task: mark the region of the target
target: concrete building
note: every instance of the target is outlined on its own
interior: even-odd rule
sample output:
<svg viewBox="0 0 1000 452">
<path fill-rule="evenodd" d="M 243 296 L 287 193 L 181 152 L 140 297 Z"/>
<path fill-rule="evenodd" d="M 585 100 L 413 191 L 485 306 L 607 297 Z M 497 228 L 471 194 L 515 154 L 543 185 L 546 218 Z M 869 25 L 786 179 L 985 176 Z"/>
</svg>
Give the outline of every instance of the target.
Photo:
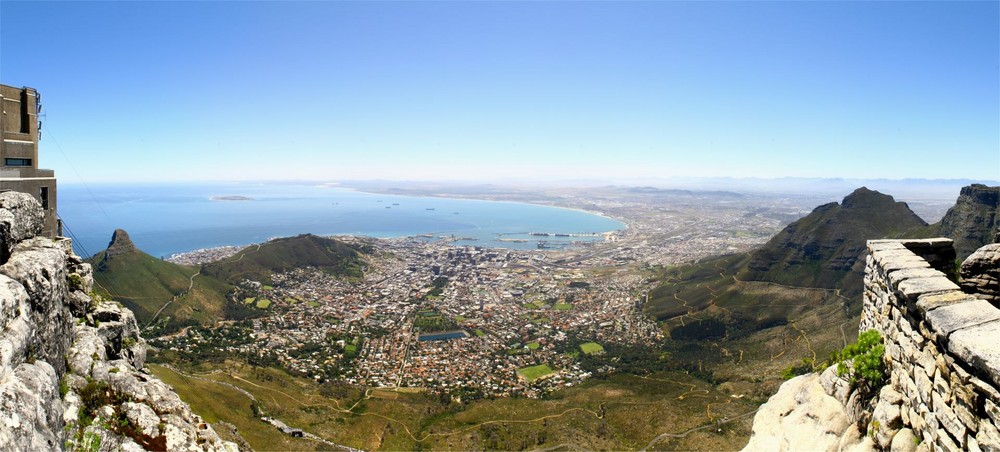
<svg viewBox="0 0 1000 452">
<path fill-rule="evenodd" d="M 43 234 L 53 238 L 62 234 L 56 211 L 56 179 L 53 170 L 38 169 L 38 148 L 40 124 L 38 120 L 38 113 L 41 107 L 40 96 L 35 89 L 26 87 L 20 88 L 0 84 L 0 103 L 2 107 L 0 118 L 0 130 L 2 130 L 2 142 L 0 142 L 0 191 L 16 191 L 33 195 L 41 204 L 46 213 Z"/>
</svg>

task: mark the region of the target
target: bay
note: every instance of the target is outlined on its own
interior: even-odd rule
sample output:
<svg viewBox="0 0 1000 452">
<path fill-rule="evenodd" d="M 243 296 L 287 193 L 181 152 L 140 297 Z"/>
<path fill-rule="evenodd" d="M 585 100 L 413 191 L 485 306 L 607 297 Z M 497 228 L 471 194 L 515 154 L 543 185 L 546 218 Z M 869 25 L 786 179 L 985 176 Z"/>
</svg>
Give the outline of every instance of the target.
<svg viewBox="0 0 1000 452">
<path fill-rule="evenodd" d="M 600 233 L 626 228 L 624 224 L 611 218 L 576 210 L 520 203 L 461 199 L 385 195 L 359 192 L 334 186 L 268 183 L 218 183 L 214 184 L 61 184 L 58 194 L 58 212 L 64 223 L 64 235 L 73 237 L 77 253 L 84 256 L 103 251 L 116 228 L 124 229 L 141 250 L 158 257 L 210 247 L 260 243 L 272 238 L 309 233 L 320 235 L 355 235 L 377 237 L 396 237 L 432 235 L 426 239 L 455 238 L 455 244 L 535 250 L 539 241 L 555 248 L 577 241 L 583 242 L 604 240 Z"/>
</svg>

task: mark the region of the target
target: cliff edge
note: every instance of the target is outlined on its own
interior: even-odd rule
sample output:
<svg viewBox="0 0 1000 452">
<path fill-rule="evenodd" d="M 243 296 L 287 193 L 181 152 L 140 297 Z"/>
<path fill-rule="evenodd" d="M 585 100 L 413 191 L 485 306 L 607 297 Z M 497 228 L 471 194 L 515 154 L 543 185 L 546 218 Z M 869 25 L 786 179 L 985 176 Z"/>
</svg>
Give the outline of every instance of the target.
<svg viewBox="0 0 1000 452">
<path fill-rule="evenodd" d="M 143 369 L 147 347 L 140 335 L 133 313 L 115 302 L 92 297 L 93 281 L 91 266 L 72 253 L 70 240 L 42 238 L 42 207 L 29 195 L 13 192 L 0 193 L 0 450 L 181 450 L 238 451 L 237 444 L 225 441 L 183 402 L 172 388 Z"/>
</svg>

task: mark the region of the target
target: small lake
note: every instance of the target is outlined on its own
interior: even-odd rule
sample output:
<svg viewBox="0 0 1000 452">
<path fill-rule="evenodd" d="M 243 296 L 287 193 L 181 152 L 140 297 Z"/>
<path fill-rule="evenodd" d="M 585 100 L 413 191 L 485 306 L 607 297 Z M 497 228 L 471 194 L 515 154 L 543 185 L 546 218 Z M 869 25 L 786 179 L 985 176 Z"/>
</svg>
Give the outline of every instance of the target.
<svg viewBox="0 0 1000 452">
<path fill-rule="evenodd" d="M 602 233 L 626 228 L 624 224 L 607 217 L 576 210 L 520 203 L 460 199 L 380 195 L 327 186 L 269 183 L 221 183 L 217 184 L 105 184 L 95 185 L 61 184 L 58 193 L 58 211 L 65 224 L 65 235 L 72 233 L 77 253 L 84 256 L 103 251 L 116 228 L 125 229 L 140 249 L 158 258 L 209 247 L 260 243 L 272 238 L 309 233 L 320 235 L 355 235 L 377 237 L 398 237 L 428 235 L 427 239 L 452 238 L 455 244 L 520 249 L 557 248 L 576 242 L 602 241 Z"/>
</svg>

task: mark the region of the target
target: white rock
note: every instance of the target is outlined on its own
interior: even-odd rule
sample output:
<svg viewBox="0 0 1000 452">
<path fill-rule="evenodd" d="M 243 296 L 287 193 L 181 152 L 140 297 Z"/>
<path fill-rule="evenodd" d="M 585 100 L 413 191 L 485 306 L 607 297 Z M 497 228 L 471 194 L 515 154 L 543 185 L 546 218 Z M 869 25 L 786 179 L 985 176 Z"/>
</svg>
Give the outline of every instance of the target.
<svg viewBox="0 0 1000 452">
<path fill-rule="evenodd" d="M 804 450 L 819 451 L 834 451 L 838 449 L 840 438 L 850 425 L 843 405 L 826 393 L 820 382 L 819 375 L 813 373 L 794 378 L 782 384 L 777 393 L 761 406 L 755 417 L 752 436 L 744 451 Z"/>
</svg>

